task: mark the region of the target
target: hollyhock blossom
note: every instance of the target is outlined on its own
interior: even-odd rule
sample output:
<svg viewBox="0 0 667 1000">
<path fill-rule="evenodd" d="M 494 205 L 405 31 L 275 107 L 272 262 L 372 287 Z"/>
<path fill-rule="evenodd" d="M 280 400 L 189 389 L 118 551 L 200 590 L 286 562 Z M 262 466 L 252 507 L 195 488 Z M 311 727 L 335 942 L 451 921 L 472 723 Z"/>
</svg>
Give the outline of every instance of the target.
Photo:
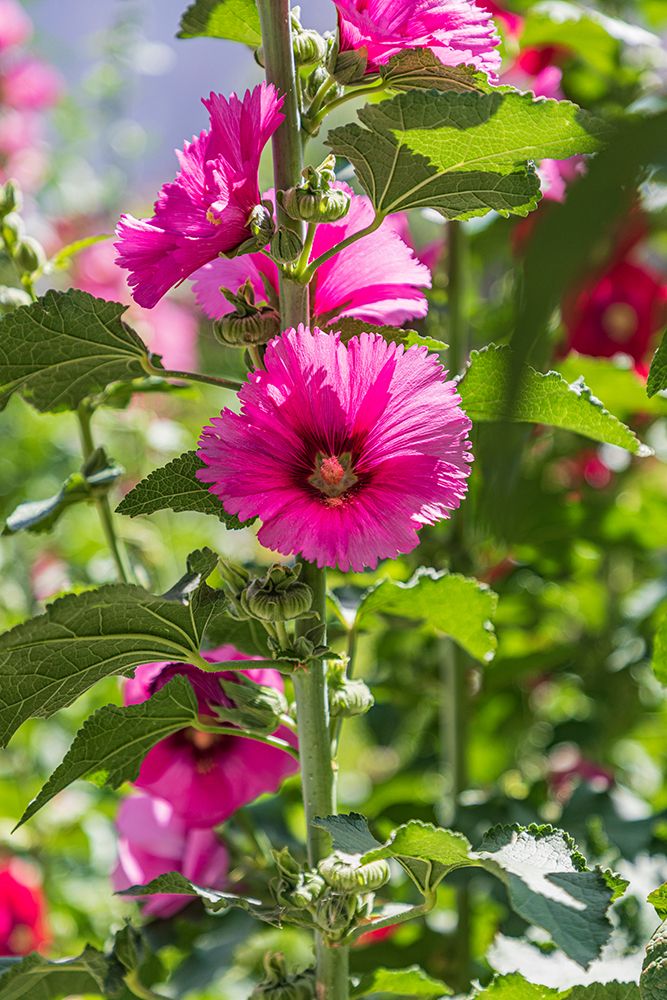
<svg viewBox="0 0 667 1000">
<path fill-rule="evenodd" d="M 133 885 L 145 885 L 160 875 L 177 870 L 195 884 L 218 890 L 224 889 L 228 870 L 228 852 L 211 828 L 189 829 L 168 802 L 144 794 L 124 799 L 115 821 L 119 835 L 117 863 L 111 875 L 114 891 L 121 891 Z M 142 898 L 146 915 L 164 918 L 171 916 L 191 902 L 191 897 L 178 894 L 156 894 Z"/>
<path fill-rule="evenodd" d="M 240 100 L 234 93 L 229 99 L 214 93 L 202 101 L 210 115 L 210 127 L 185 145 L 178 154 L 180 169 L 174 181 L 163 186 L 156 201 L 153 218 L 138 220 L 129 215 L 122 215 L 117 230 L 117 263 L 130 272 L 129 280 L 136 302 L 148 308 L 152 308 L 170 288 L 219 255 L 233 250 L 250 238 L 249 215 L 259 202 L 258 171 L 262 150 L 284 117 L 280 111 L 283 100 L 272 85 L 261 83 Z"/>
<path fill-rule="evenodd" d="M 31 866 L 16 858 L 11 858 L 0 861 L 0 956 L 21 956 L 41 948 L 49 939 L 46 924 L 46 903 L 39 878 Z"/>
<path fill-rule="evenodd" d="M 488 12 L 471 0 L 334 0 L 338 11 L 340 52 L 365 48 L 368 54 L 367 72 L 374 72 L 394 55 L 409 49 L 428 48 L 445 66 L 468 65 L 485 72 L 494 78 L 500 65 L 500 56 L 497 50 L 499 40 L 493 20 Z"/>
<path fill-rule="evenodd" d="M 615 260 L 606 271 L 591 278 L 567 300 L 563 308 L 563 318 L 567 333 L 566 349 L 597 357 L 611 357 L 620 353 L 628 355 L 635 361 L 635 366 L 639 368 L 645 363 L 653 345 L 654 338 L 667 318 L 667 282 L 648 268 L 625 259 Z"/>
<path fill-rule="evenodd" d="M 193 370 L 196 366 L 198 328 L 196 319 L 191 311 L 168 299 L 161 300 L 152 310 L 144 309 L 135 303 L 124 275 L 115 263 L 114 249 L 110 242 L 105 241 L 90 246 L 77 256 L 74 271 L 74 285 L 91 294 L 110 301 L 118 301 L 129 306 L 128 318 L 152 352 L 161 356 L 165 367 L 174 370 Z"/>
<path fill-rule="evenodd" d="M 271 341 L 264 357 L 265 370 L 254 372 L 240 392 L 241 413 L 225 410 L 201 433 L 199 454 L 207 467 L 197 473 L 230 513 L 263 519 L 258 538 L 264 546 L 287 555 L 298 553 L 321 566 L 338 566 L 341 570 L 374 568 L 380 559 L 411 551 L 418 543 L 418 529 L 450 515 L 466 494 L 470 460 L 469 419 L 464 415 L 453 382 L 447 382 L 437 356 L 416 345 L 408 350 L 368 332 L 344 345 L 338 335 L 300 326 Z"/>
<path fill-rule="evenodd" d="M 329 259 L 318 269 L 311 298 L 311 309 L 314 320 L 331 320 L 346 316 L 381 324 L 394 325 L 426 315 L 428 304 L 422 289 L 431 285 L 430 273 L 400 236 L 390 217 L 374 232 Z M 200 306 L 214 320 L 231 311 L 233 307 L 220 292 L 221 285 L 235 292 L 249 277 L 252 281 L 257 301 L 267 301 L 266 282 L 278 296 L 278 272 L 274 263 L 260 252 L 229 260 L 220 258 L 200 269 L 194 276 L 194 291 Z M 317 225 L 311 258 L 315 259 L 349 236 L 368 226 L 375 214 L 368 197 L 356 195 L 346 184 L 338 182 L 333 186 L 351 195 L 350 208 L 345 218 L 337 222 Z M 269 191 L 263 198 L 273 200 L 273 191 Z"/>
<path fill-rule="evenodd" d="M 492 0 L 476 0 L 477 6 L 481 7 L 486 10 L 496 19 L 500 21 L 503 27 L 509 36 L 513 38 L 517 38 L 521 31 L 523 26 L 523 18 L 519 15 Z"/>
<path fill-rule="evenodd" d="M 16 0 L 0 0 L 0 53 L 12 48 L 22 45 L 30 38 L 32 31 L 32 23 L 24 9 Z"/>
<path fill-rule="evenodd" d="M 276 791 L 284 779 L 298 768 L 294 758 L 282 750 L 242 737 L 220 736 L 187 729 L 162 740 L 145 757 L 135 784 L 152 795 L 165 799 L 189 827 L 211 826 L 223 821 L 235 811 L 264 793 Z M 219 705 L 229 707 L 230 703 L 219 683 L 219 678 L 234 680 L 234 673 L 206 672 L 187 664 L 171 663 L 153 663 L 138 667 L 133 678 L 124 684 L 124 698 L 126 705 L 144 702 L 177 674 L 187 677 L 197 696 L 200 714 L 215 717 L 214 706 Z M 241 672 L 259 685 L 283 690 L 282 678 L 276 670 L 249 669 Z M 205 655 L 208 660 L 253 660 L 231 646 L 223 646 Z M 279 729 L 276 735 L 290 740 L 287 730 Z"/>
<path fill-rule="evenodd" d="M 61 77 L 54 68 L 36 58 L 26 56 L 3 71 L 0 77 L 0 97 L 3 103 L 12 108 L 22 111 L 37 111 L 52 107 L 59 99 L 62 93 L 63 86 Z"/>
</svg>

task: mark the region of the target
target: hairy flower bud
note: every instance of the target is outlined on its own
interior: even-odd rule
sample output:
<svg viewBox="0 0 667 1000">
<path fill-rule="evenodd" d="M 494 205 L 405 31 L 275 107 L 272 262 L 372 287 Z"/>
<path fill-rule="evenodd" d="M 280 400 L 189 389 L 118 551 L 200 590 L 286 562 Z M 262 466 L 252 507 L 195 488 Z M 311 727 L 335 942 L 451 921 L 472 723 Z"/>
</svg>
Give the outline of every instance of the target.
<svg viewBox="0 0 667 1000">
<path fill-rule="evenodd" d="M 344 191 L 337 189 L 333 189 L 321 191 L 313 191 L 303 187 L 290 188 L 283 193 L 282 202 L 284 209 L 290 217 L 310 222 L 324 223 L 337 221 L 347 214 L 350 204 L 350 196 Z"/>
<path fill-rule="evenodd" d="M 328 885 L 340 892 L 353 894 L 371 892 L 376 890 L 382 886 L 389 880 L 390 874 L 389 867 L 386 861 L 382 860 L 370 862 L 366 864 L 361 863 L 361 855 L 336 851 L 331 855 L 319 862 L 318 871 Z"/>
<path fill-rule="evenodd" d="M 261 307 L 253 314 L 241 316 L 237 313 L 229 313 L 213 323 L 214 334 L 218 340 L 226 346 L 242 348 L 266 344 L 280 332 L 280 320 L 277 312 L 269 307 Z"/>
<path fill-rule="evenodd" d="M 264 958 L 265 976 L 262 982 L 257 985 L 250 996 L 249 1000 L 315 1000 L 315 978 L 313 970 L 307 970 L 290 973 L 283 955 L 279 953 L 273 954 L 268 953 Z"/>
<path fill-rule="evenodd" d="M 351 680 L 344 678 L 342 682 L 331 686 L 329 702 L 331 715 L 335 717 L 349 717 L 362 715 L 369 711 L 374 705 L 374 697 L 365 682 L 359 679 Z"/>
<path fill-rule="evenodd" d="M 252 580 L 241 595 L 241 601 L 244 608 L 250 615 L 264 621 L 285 621 L 299 617 L 306 613 L 312 605 L 313 595 L 311 588 L 299 580 L 301 566 L 297 565 L 295 569 L 279 564 L 270 568 L 264 577 Z"/>
<path fill-rule="evenodd" d="M 46 255 L 40 243 L 36 240 L 30 237 L 24 237 L 19 243 L 14 252 L 14 258 L 21 271 L 26 274 L 32 274 L 41 269 L 46 262 Z"/>
<path fill-rule="evenodd" d="M 311 907 L 321 896 L 325 889 L 325 882 L 321 876 L 313 872 L 307 872 L 302 878 L 295 888 L 288 894 L 289 902 L 298 909 L 306 909 Z"/>
<path fill-rule="evenodd" d="M 365 75 L 368 63 L 368 57 L 367 50 L 363 47 L 340 52 L 334 51 L 330 60 L 331 68 L 331 73 L 338 83 L 346 85 L 361 82 Z"/>
<path fill-rule="evenodd" d="M 269 202 L 263 202 L 253 208 L 248 218 L 247 223 L 248 227 L 260 246 L 264 246 L 270 241 L 275 229 L 272 207 Z"/>
<path fill-rule="evenodd" d="M 325 39 L 316 31 L 309 29 L 303 29 L 299 32 L 293 34 L 293 48 L 296 66 L 305 66 L 322 62 L 326 56 L 327 48 Z"/>
<path fill-rule="evenodd" d="M 283 693 L 275 688 L 259 685 L 238 673 L 233 680 L 220 677 L 219 682 L 225 694 L 233 704 L 233 708 L 228 709 L 223 706 L 215 706 L 216 714 L 222 721 L 229 721 L 249 729 L 273 732 L 279 724 L 282 716 L 287 712 L 287 703 Z"/>
<path fill-rule="evenodd" d="M 296 259 L 303 249 L 303 245 L 297 233 L 284 227 L 280 227 L 273 236 L 270 243 L 271 256 L 277 261 L 281 263 L 290 263 Z"/>
<path fill-rule="evenodd" d="M 357 909 L 356 896 L 349 894 L 343 894 L 336 892 L 330 892 L 323 895 L 317 905 L 315 916 L 316 922 L 324 934 L 332 941 L 338 941 L 342 939 L 355 921 Z"/>
<path fill-rule="evenodd" d="M 0 227 L 0 231 L 2 239 L 10 253 L 14 253 L 16 248 L 24 236 L 25 228 L 22 218 L 15 212 L 10 212 L 1 220 Z"/>
<path fill-rule="evenodd" d="M 312 101 L 315 97 L 328 82 L 329 84 L 321 95 L 321 103 L 324 104 L 336 97 L 343 91 L 331 78 L 329 73 L 324 66 L 318 65 L 313 70 L 308 76 L 304 86 L 304 93 L 307 100 Z"/>
<path fill-rule="evenodd" d="M 0 219 L 2 219 L 11 212 L 20 212 L 22 207 L 22 196 L 20 190 L 14 181 L 8 180 L 4 185 L 0 186 Z"/>
</svg>

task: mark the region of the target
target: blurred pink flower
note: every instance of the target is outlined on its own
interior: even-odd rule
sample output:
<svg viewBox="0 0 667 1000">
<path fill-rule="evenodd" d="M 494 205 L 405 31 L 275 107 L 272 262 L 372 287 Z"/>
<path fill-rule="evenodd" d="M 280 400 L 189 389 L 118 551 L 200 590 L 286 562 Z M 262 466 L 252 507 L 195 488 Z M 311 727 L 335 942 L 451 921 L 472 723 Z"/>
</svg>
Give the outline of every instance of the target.
<svg viewBox="0 0 667 1000">
<path fill-rule="evenodd" d="M 444 65 L 453 66 L 465 64 L 488 73 L 494 80 L 500 65 L 499 40 L 494 23 L 488 12 L 470 0 L 334 0 L 338 13 L 338 23 L 341 52 L 365 48 L 368 53 L 367 72 L 373 72 L 395 55 L 403 51 L 416 48 L 429 48 Z"/>
<path fill-rule="evenodd" d="M 115 262 L 114 248 L 109 240 L 91 246 L 78 255 L 75 262 L 73 282 L 76 287 L 109 301 L 118 301 L 129 306 L 128 318 L 152 352 L 162 356 L 164 367 L 174 370 L 192 370 L 196 369 L 198 326 L 196 318 L 190 310 L 168 299 L 161 300 L 152 310 L 142 308 L 134 302 L 124 274 Z"/>
<path fill-rule="evenodd" d="M 567 333 L 566 349 L 597 357 L 610 357 L 622 353 L 630 356 L 638 368 L 648 360 L 655 336 L 667 318 L 667 281 L 645 266 L 633 263 L 627 259 L 615 260 L 602 274 L 590 276 L 583 285 L 567 299 L 563 307 L 563 319 Z"/>
<path fill-rule="evenodd" d="M 554 749 L 549 756 L 548 762 L 549 770 L 547 778 L 551 793 L 559 802 L 564 803 L 568 801 L 579 784 L 585 783 L 594 790 L 605 791 L 613 785 L 614 781 L 613 771 L 583 756 L 579 747 L 574 744 L 561 744 Z"/>
<path fill-rule="evenodd" d="M 35 870 L 28 864 L 16 858 L 5 858 L 0 861 L 0 956 L 22 956 L 41 948 L 50 940 L 46 923 L 46 903 L 39 878 Z"/>
<path fill-rule="evenodd" d="M 11 108 L 23 111 L 32 111 L 43 110 L 52 106 L 60 99 L 63 89 L 63 80 L 53 67 L 32 56 L 25 56 L 5 69 L 0 76 L 0 101 Z"/>
<path fill-rule="evenodd" d="M 310 302 L 313 321 L 328 322 L 341 316 L 348 316 L 379 324 L 396 325 L 408 319 L 426 316 L 428 305 L 421 288 L 430 287 L 430 273 L 397 233 L 391 219 L 387 219 L 378 230 L 334 256 L 318 269 Z M 203 311 L 212 318 L 219 318 L 233 308 L 220 292 L 221 285 L 235 292 L 250 277 L 258 301 L 266 301 L 265 280 L 278 295 L 278 275 L 276 265 L 260 253 L 227 260 L 220 257 L 193 274 L 195 295 Z M 315 259 L 351 234 L 359 231 L 372 221 L 374 212 L 369 198 L 354 194 L 347 185 L 339 182 L 333 185 L 351 195 L 350 210 L 343 220 L 317 226 L 311 259 Z M 263 198 L 274 201 L 274 192 L 268 191 Z"/>
<path fill-rule="evenodd" d="M 134 298 L 142 306 L 152 308 L 169 289 L 220 254 L 234 250 L 251 236 L 248 221 L 252 208 L 259 203 L 258 172 L 260 156 L 265 145 L 284 117 L 280 112 L 283 100 L 272 85 L 262 83 L 240 99 L 234 94 L 228 99 L 214 92 L 203 102 L 210 115 L 210 128 L 185 144 L 183 152 L 177 153 L 181 168 L 173 182 L 163 185 L 155 204 L 155 215 L 150 219 L 138 220 L 130 215 L 122 215 L 117 230 L 118 264 L 129 271 Z"/>
<path fill-rule="evenodd" d="M 118 860 L 111 877 L 114 890 L 118 892 L 135 885 L 145 885 L 160 875 L 173 871 L 179 872 L 196 885 L 221 890 L 225 888 L 228 866 L 228 852 L 212 829 L 190 829 L 167 801 L 145 795 L 127 797 L 122 803 L 115 822 L 119 833 L 118 848 Z M 162 918 L 170 917 L 191 902 L 192 897 L 176 894 L 156 894 L 144 897 L 144 914 Z"/>
<path fill-rule="evenodd" d="M 418 543 L 418 529 L 448 516 L 465 497 L 471 452 L 467 435 L 471 425 L 463 411 L 453 382 L 447 382 L 438 357 L 417 346 L 406 349 L 367 332 L 343 345 L 338 335 L 300 326 L 271 341 L 264 357 L 265 370 L 253 372 L 240 392 L 241 414 L 226 410 L 201 433 L 199 454 L 207 467 L 198 473 L 229 512 L 263 519 L 258 538 L 266 547 L 287 555 L 298 553 L 322 566 L 338 566 L 341 570 L 374 568 L 380 559 L 411 551 Z"/>
<path fill-rule="evenodd" d="M 57 553 L 46 550 L 38 556 L 33 563 L 30 572 L 31 588 L 36 601 L 42 602 L 55 595 L 69 589 L 70 583 L 67 564 Z"/>
<path fill-rule="evenodd" d="M 238 809 L 265 793 L 276 791 L 285 778 L 296 771 L 297 765 L 292 756 L 283 751 L 246 738 L 214 735 L 192 730 L 184 730 L 158 743 L 145 757 L 135 784 L 152 795 L 165 799 L 189 827 L 211 826 L 223 821 Z M 124 684 L 125 704 L 137 704 L 146 700 L 177 674 L 187 677 L 197 696 L 201 715 L 214 716 L 214 705 L 231 705 L 217 679 L 221 677 L 233 680 L 234 674 L 222 672 L 207 672 L 186 664 L 172 663 L 153 663 L 138 667 L 133 678 Z M 242 673 L 258 684 L 283 691 L 282 678 L 277 671 L 269 669 L 247 669 Z M 223 646 L 205 655 L 208 660 L 253 660 L 231 646 Z M 292 738 L 286 730 L 279 729 L 277 735 L 288 740 Z"/>
<path fill-rule="evenodd" d="M 518 14 L 497 3 L 492 0 L 475 0 L 477 6 L 487 10 L 495 19 L 500 21 L 504 29 L 510 37 L 518 38 L 523 26 L 523 18 Z"/>
<path fill-rule="evenodd" d="M 0 0 L 0 53 L 17 46 L 23 45 L 30 37 L 32 33 L 32 23 L 24 9 L 16 0 Z"/>
</svg>

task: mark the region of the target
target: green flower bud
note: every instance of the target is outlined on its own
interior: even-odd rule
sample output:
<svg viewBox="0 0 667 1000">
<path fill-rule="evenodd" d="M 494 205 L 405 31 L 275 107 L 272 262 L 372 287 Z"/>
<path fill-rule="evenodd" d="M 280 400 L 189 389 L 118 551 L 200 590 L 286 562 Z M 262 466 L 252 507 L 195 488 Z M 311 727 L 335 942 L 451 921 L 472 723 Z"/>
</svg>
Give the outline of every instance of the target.
<svg viewBox="0 0 667 1000">
<path fill-rule="evenodd" d="M 265 975 L 264 980 L 255 988 L 250 996 L 249 1000 L 315 1000 L 315 976 L 313 970 L 306 970 L 293 973 L 289 972 L 284 956 L 280 954 L 266 954 L 264 959 Z"/>
<path fill-rule="evenodd" d="M 329 892 L 322 896 L 316 907 L 315 919 L 318 926 L 331 941 L 339 941 L 344 937 L 354 922 L 356 913 L 356 898 L 352 895 Z"/>
<path fill-rule="evenodd" d="M 229 710 L 222 706 L 215 706 L 216 715 L 223 721 L 229 721 L 249 729 L 275 731 L 280 722 L 281 716 L 287 712 L 287 703 L 283 694 L 275 688 L 259 685 L 239 673 L 233 680 L 221 678 L 219 682 L 224 692 L 232 703 L 233 707 Z"/>
<path fill-rule="evenodd" d="M 270 241 L 275 229 L 273 214 L 273 210 L 270 202 L 263 202 L 253 208 L 247 220 L 247 225 L 257 242 L 259 246 L 263 247 Z"/>
<path fill-rule="evenodd" d="M 284 227 L 280 227 L 271 239 L 270 246 L 271 256 L 280 263 L 290 263 L 296 259 L 304 248 L 301 240 L 297 233 Z"/>
<path fill-rule="evenodd" d="M 14 259 L 23 273 L 32 274 L 41 269 L 46 262 L 46 255 L 40 243 L 31 237 L 24 237 L 20 242 L 14 252 Z"/>
<path fill-rule="evenodd" d="M 306 187 L 296 187 L 283 192 L 282 199 L 283 208 L 291 218 L 320 223 L 333 222 L 342 218 L 348 213 L 350 202 L 350 197 L 345 191 L 334 189 L 319 191 L 310 190 Z"/>
<path fill-rule="evenodd" d="M 2 219 L 0 231 L 4 242 L 8 250 L 13 253 L 24 236 L 25 228 L 22 218 L 15 212 L 10 212 Z"/>
<path fill-rule="evenodd" d="M 324 92 L 322 96 L 322 105 L 340 95 L 341 89 L 330 77 L 329 73 L 324 66 L 318 65 L 313 70 L 306 79 L 304 86 L 304 93 L 307 101 L 311 102 L 326 83 L 330 80 L 330 85 Z"/>
<path fill-rule="evenodd" d="M 305 874 L 300 882 L 289 894 L 289 900 L 294 907 L 301 909 L 306 909 L 311 907 L 320 897 L 325 889 L 325 883 L 322 877 L 314 873 L 310 872 Z"/>
<path fill-rule="evenodd" d="M 274 337 L 280 333 L 280 319 L 278 313 L 270 307 L 261 307 L 252 314 L 248 315 L 241 315 L 235 312 L 227 314 L 214 322 L 213 326 L 214 334 L 218 340 L 226 346 L 244 348 L 248 346 L 253 346 L 266 344 Z"/>
<path fill-rule="evenodd" d="M 336 851 L 318 864 L 318 871 L 329 886 L 343 893 L 363 893 L 375 891 L 382 886 L 389 880 L 390 874 L 389 867 L 386 861 L 382 860 L 370 862 L 366 864 L 361 863 L 361 855 Z"/>
<path fill-rule="evenodd" d="M 0 316 L 13 311 L 21 306 L 29 305 L 32 300 L 29 294 L 22 289 L 9 286 L 0 286 Z"/>
<path fill-rule="evenodd" d="M 290 878 L 298 879 L 301 873 L 301 867 L 286 846 L 280 850 L 272 850 L 272 855 L 277 868 L 281 874 Z"/>
<path fill-rule="evenodd" d="M 20 212 L 22 207 L 22 196 L 20 190 L 14 181 L 10 180 L 0 187 L 0 219 L 4 218 L 7 214 L 14 212 Z"/>
<path fill-rule="evenodd" d="M 331 715 L 335 717 L 350 717 L 366 714 L 374 704 L 374 698 L 368 686 L 361 680 L 351 680 L 344 678 L 342 682 L 330 687 L 330 693 L 329 702 Z"/>
<path fill-rule="evenodd" d="M 368 55 L 365 46 L 355 50 L 349 50 L 333 54 L 331 73 L 338 83 L 346 85 L 361 82 L 365 75 L 368 62 Z"/>
<path fill-rule="evenodd" d="M 300 617 L 308 611 L 312 605 L 313 595 L 311 588 L 298 579 L 301 567 L 292 568 L 279 564 L 270 568 L 264 577 L 252 580 L 241 596 L 242 605 L 249 615 L 264 621 L 285 621 Z"/>
<path fill-rule="evenodd" d="M 320 63 L 324 60 L 327 50 L 326 41 L 318 32 L 308 29 L 303 29 L 299 32 L 293 34 L 293 49 L 296 66 L 305 66 Z"/>
</svg>

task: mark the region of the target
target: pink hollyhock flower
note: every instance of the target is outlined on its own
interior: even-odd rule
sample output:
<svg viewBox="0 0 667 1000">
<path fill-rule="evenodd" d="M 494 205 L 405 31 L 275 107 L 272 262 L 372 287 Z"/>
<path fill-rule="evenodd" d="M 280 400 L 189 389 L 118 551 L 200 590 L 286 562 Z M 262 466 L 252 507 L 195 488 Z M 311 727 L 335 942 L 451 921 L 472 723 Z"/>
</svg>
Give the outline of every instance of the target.
<svg viewBox="0 0 667 1000">
<path fill-rule="evenodd" d="M 2 102 L 12 108 L 23 111 L 31 111 L 42 110 L 52 106 L 59 100 L 63 89 L 62 79 L 54 68 L 33 57 L 24 57 L 4 71 L 0 80 L 0 95 Z"/>
<path fill-rule="evenodd" d="M 283 101 L 273 86 L 262 83 L 241 100 L 234 94 L 229 99 L 214 93 L 202 101 L 210 115 L 210 128 L 184 145 L 183 152 L 177 153 L 181 167 L 174 181 L 163 186 L 155 204 L 155 215 L 150 219 L 138 220 L 129 215 L 122 215 L 117 230 L 117 263 L 129 271 L 134 298 L 142 306 L 152 308 L 170 288 L 219 255 L 234 250 L 251 236 L 247 221 L 252 209 L 259 203 L 258 170 L 262 149 L 285 117 L 279 112 Z"/>
<path fill-rule="evenodd" d="M 90 246 L 76 257 L 73 285 L 91 294 L 109 301 L 118 301 L 129 306 L 128 318 L 151 351 L 161 356 L 165 368 L 175 370 L 193 370 L 197 365 L 198 324 L 192 312 L 176 302 L 165 299 L 161 301 L 151 310 L 140 307 L 134 301 L 123 272 L 116 266 L 113 246 L 108 240 Z"/>
<path fill-rule="evenodd" d="M 559 802 L 564 803 L 568 801 L 578 785 L 584 783 L 590 786 L 594 791 L 606 791 L 614 784 L 614 775 L 611 770 L 583 756 L 579 748 L 573 744 L 563 744 L 550 753 L 549 762 L 548 783 L 552 794 Z"/>
<path fill-rule="evenodd" d="M 408 350 L 368 332 L 344 345 L 338 335 L 300 326 L 271 341 L 264 357 L 265 370 L 253 372 L 240 392 L 241 414 L 225 410 L 201 433 L 199 454 L 207 467 L 197 474 L 231 513 L 262 518 L 259 540 L 267 547 L 287 555 L 298 553 L 322 566 L 339 566 L 342 570 L 374 568 L 380 559 L 411 551 L 418 543 L 418 529 L 450 515 L 465 496 L 471 456 L 468 435 L 471 423 L 462 410 L 453 382 L 447 382 L 437 356 L 416 345 Z"/>
<path fill-rule="evenodd" d="M 263 794 L 276 791 L 285 778 L 297 770 L 294 758 L 283 751 L 246 738 L 214 735 L 186 729 L 161 741 L 145 757 L 135 784 L 152 795 L 165 799 L 189 827 L 212 826 L 225 820 L 235 811 Z M 146 700 L 176 675 L 186 676 L 196 693 L 201 715 L 214 716 L 214 705 L 231 705 L 219 683 L 218 678 L 234 679 L 234 673 L 206 672 L 187 664 L 171 663 L 153 663 L 138 667 L 133 678 L 124 684 L 125 704 L 137 704 Z M 248 669 L 243 674 L 260 685 L 283 690 L 282 678 L 276 670 Z M 208 660 L 253 660 L 231 646 L 223 646 L 205 655 Z M 279 729 L 277 735 L 286 739 L 292 739 L 287 730 Z"/>
<path fill-rule="evenodd" d="M 49 939 L 46 923 L 46 904 L 39 877 L 31 866 L 16 858 L 5 858 L 0 863 L 0 956 L 22 956 L 39 949 L 47 943 Z"/>
<path fill-rule="evenodd" d="M 32 31 L 32 23 L 24 9 L 16 0 L 0 0 L 0 52 L 23 44 L 30 38 Z"/>
<path fill-rule="evenodd" d="M 332 257 L 318 269 L 311 298 L 313 321 L 328 322 L 344 315 L 374 323 L 396 325 L 408 319 L 425 316 L 429 305 L 421 289 L 431 285 L 429 269 L 419 262 L 396 230 L 389 217 L 376 231 Z M 194 291 L 200 306 L 214 320 L 231 311 L 233 307 L 220 292 L 221 285 L 235 292 L 247 279 L 251 278 L 258 303 L 267 300 L 266 282 L 278 297 L 278 273 L 275 264 L 260 252 L 228 260 L 220 258 L 206 265 L 194 275 Z M 317 226 L 311 259 L 315 259 L 348 236 L 366 227 L 373 219 L 373 209 L 368 197 L 355 195 L 346 184 L 336 182 L 335 187 L 351 195 L 350 209 L 343 220 Z M 269 190 L 263 198 L 273 200 L 274 192 Z"/>
<path fill-rule="evenodd" d="M 228 868 L 228 852 L 211 828 L 189 829 L 167 801 L 144 795 L 126 798 L 121 805 L 115 822 L 119 833 L 117 864 L 111 875 L 112 885 L 117 893 L 134 885 L 145 885 L 160 875 L 177 870 L 195 885 L 221 890 L 225 887 Z M 163 918 L 170 917 L 188 904 L 192 897 L 175 894 L 156 894 L 141 898 L 147 915 Z"/>
<path fill-rule="evenodd" d="M 509 36 L 513 38 L 517 38 L 522 30 L 524 19 L 519 15 L 492 0 L 476 0 L 477 6 L 486 10 L 496 19 L 500 21 L 503 27 Z"/>
<path fill-rule="evenodd" d="M 445 66 L 468 65 L 485 72 L 494 79 L 501 63 L 497 49 L 499 40 L 493 20 L 488 12 L 471 0 L 334 0 L 338 11 L 338 25 L 341 52 L 366 48 L 368 55 L 367 72 L 374 72 L 394 55 L 409 49 L 428 48 Z"/>
<path fill-rule="evenodd" d="M 667 318 L 667 283 L 646 267 L 623 259 L 616 261 L 603 273 L 588 279 L 587 283 L 567 300 L 563 308 L 563 318 L 567 333 L 567 350 L 575 350 L 582 354 L 599 357 L 611 357 L 621 352 L 633 358 L 636 366 L 641 366 L 650 352 L 654 338 Z"/>
</svg>

